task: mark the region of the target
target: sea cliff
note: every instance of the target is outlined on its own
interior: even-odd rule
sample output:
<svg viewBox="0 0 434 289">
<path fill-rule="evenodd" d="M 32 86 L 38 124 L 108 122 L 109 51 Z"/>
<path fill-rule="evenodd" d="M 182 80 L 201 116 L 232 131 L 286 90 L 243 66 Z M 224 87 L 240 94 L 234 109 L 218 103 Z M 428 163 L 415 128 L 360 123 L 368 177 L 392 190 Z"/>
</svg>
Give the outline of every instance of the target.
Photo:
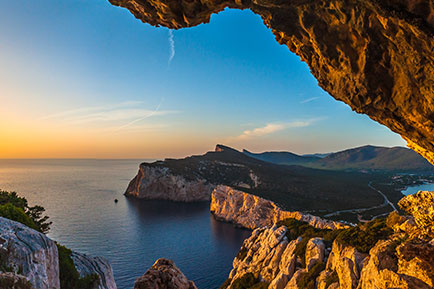
<svg viewBox="0 0 434 289">
<path fill-rule="evenodd" d="M 434 192 L 420 192 L 416 195 L 405 197 L 400 203 L 402 209 L 406 209 L 409 215 L 399 216 L 396 212 L 390 214 L 386 221 L 376 220 L 366 224 L 342 230 L 315 230 L 307 224 L 291 220 L 286 220 L 273 226 L 255 229 L 250 237 L 244 242 L 240 251 L 233 262 L 233 267 L 228 278 L 221 288 L 251 288 L 286 289 L 385 289 L 390 288 L 413 289 L 426 289 L 434 287 L 434 234 L 426 227 L 434 227 Z"/>
<path fill-rule="evenodd" d="M 249 229 L 255 229 L 266 226 L 270 227 L 279 221 L 290 218 L 305 222 L 316 228 L 323 229 L 340 229 L 348 227 L 346 224 L 334 221 L 326 220 L 316 216 L 295 211 L 294 212 L 282 210 L 273 202 L 245 192 L 223 185 L 219 185 L 213 190 L 211 198 L 210 210 L 215 217 L 219 220 L 230 222 Z"/>
<path fill-rule="evenodd" d="M 153 199 L 179 201 L 185 202 L 200 201 L 209 201 L 214 186 L 206 180 L 201 178 L 190 180 L 181 175 L 172 173 L 169 168 L 161 166 L 150 166 L 147 164 L 141 164 L 138 173 L 129 184 L 125 194 L 127 196 L 131 196 L 142 199 Z"/>
</svg>

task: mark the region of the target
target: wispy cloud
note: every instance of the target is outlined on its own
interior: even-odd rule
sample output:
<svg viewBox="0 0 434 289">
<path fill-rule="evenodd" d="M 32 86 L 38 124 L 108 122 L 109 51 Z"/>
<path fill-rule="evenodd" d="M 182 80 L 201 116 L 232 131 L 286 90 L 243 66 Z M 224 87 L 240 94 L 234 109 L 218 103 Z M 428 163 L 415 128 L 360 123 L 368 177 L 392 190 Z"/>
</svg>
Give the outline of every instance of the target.
<svg viewBox="0 0 434 289">
<path fill-rule="evenodd" d="M 315 122 L 321 119 L 319 118 L 314 118 L 316 119 L 302 120 L 294 121 L 290 122 L 276 123 L 271 123 L 264 125 L 266 126 L 259 127 L 249 130 L 245 130 L 242 134 L 237 137 L 237 139 L 247 139 L 255 137 L 259 137 L 271 134 L 280 131 L 291 128 L 294 128 L 307 127 L 311 125 Z"/>
<path fill-rule="evenodd" d="M 303 104 L 311 102 L 315 100 L 319 99 L 319 97 L 313 97 L 306 99 L 302 101 L 299 102 L 302 104 Z"/>
<path fill-rule="evenodd" d="M 168 65 L 170 65 L 175 55 L 175 44 L 173 31 L 170 29 L 168 33 L 168 37 L 169 45 L 170 52 L 168 61 Z"/>
<path fill-rule="evenodd" d="M 41 120 L 48 119 L 52 119 L 60 123 L 72 125 L 103 125 L 105 126 L 110 125 L 111 127 L 115 126 L 115 130 L 121 130 L 131 126 L 137 124 L 146 119 L 153 116 L 161 116 L 176 113 L 179 111 L 159 110 L 163 100 L 162 99 L 155 109 L 148 109 L 143 107 L 143 102 L 135 101 L 131 101 L 103 106 L 91 106 L 78 108 L 76 109 L 59 112 L 41 118 Z"/>
</svg>

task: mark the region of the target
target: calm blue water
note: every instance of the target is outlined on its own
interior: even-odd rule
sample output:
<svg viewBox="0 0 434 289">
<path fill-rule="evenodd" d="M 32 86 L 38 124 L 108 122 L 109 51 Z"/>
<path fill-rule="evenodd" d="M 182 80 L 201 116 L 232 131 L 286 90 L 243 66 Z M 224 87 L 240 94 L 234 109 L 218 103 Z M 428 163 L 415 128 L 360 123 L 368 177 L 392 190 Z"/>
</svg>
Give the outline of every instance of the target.
<svg viewBox="0 0 434 289">
<path fill-rule="evenodd" d="M 250 235 L 249 231 L 235 228 L 229 224 L 218 222 L 209 214 L 209 203 L 192 203 L 188 204 L 160 201 L 136 201 L 125 198 L 123 193 L 129 181 L 137 172 L 139 160 L 0 160 L 0 188 L 6 190 L 15 190 L 28 199 L 31 204 L 39 204 L 45 207 L 53 223 L 49 236 L 74 250 L 92 255 L 105 256 L 112 264 L 118 289 L 131 289 L 136 278 L 140 276 L 159 258 L 163 257 L 173 259 L 187 277 L 195 282 L 200 289 L 218 288 L 228 276 L 232 262 L 244 239 Z M 115 198 L 119 199 L 118 204 L 113 203 Z"/>
<path fill-rule="evenodd" d="M 417 193 L 417 192 L 422 190 L 423 191 L 434 191 L 434 183 L 427 183 L 429 184 L 425 184 L 414 186 L 410 186 L 408 187 L 404 190 L 401 192 L 405 195 L 408 195 Z"/>
</svg>

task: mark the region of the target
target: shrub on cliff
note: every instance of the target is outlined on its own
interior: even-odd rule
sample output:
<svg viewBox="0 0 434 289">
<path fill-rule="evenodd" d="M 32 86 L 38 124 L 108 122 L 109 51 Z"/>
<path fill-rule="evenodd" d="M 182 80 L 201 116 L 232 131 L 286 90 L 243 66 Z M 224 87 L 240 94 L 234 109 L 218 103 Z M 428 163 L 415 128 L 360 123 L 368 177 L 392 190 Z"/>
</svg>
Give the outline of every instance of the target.
<svg viewBox="0 0 434 289">
<path fill-rule="evenodd" d="M 303 273 L 297 281 L 297 284 L 298 288 L 309 289 L 315 289 L 315 283 L 316 279 L 325 268 L 325 264 L 321 262 L 316 264 L 307 272 Z"/>
<path fill-rule="evenodd" d="M 7 203 L 3 205 L 0 205 L 0 216 L 14 221 L 19 222 L 33 229 L 38 230 L 39 230 L 39 228 L 36 223 L 32 220 L 32 218 L 28 216 L 22 208 L 17 207 L 10 203 Z"/>
<path fill-rule="evenodd" d="M 81 279 L 79 273 L 77 270 L 71 257 L 72 251 L 66 247 L 61 245 L 57 244 L 58 249 L 59 261 L 60 281 L 61 289 L 92 289 L 96 288 L 99 280 L 99 276 L 95 274 L 88 275 L 82 278 Z"/>
<path fill-rule="evenodd" d="M 43 216 L 45 209 L 41 206 L 35 205 L 37 206 L 30 207 L 26 199 L 18 196 L 17 192 L 9 192 L 0 190 L 0 206 L 8 205 L 4 207 L 3 211 L 0 211 L 0 216 L 22 223 L 30 227 L 43 233 L 47 233 L 51 224 L 52 223 L 48 221 L 49 217 L 47 216 Z M 30 218 L 32 222 L 30 222 L 20 214 L 22 212 Z M 15 207 L 14 210 L 11 206 Z"/>
<path fill-rule="evenodd" d="M 388 227 L 384 218 L 379 218 L 372 221 L 357 226 L 342 230 L 338 235 L 336 239 L 340 243 L 345 245 L 349 245 L 356 248 L 360 252 L 364 253 L 368 253 L 371 248 L 378 242 L 376 241 L 387 239 L 394 231 Z"/>
</svg>

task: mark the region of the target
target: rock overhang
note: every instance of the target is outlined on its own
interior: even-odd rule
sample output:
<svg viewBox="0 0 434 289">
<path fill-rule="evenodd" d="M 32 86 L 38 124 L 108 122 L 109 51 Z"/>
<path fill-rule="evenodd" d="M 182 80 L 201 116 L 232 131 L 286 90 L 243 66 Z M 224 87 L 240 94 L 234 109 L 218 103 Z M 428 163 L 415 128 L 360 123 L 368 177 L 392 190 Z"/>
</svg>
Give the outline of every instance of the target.
<svg viewBox="0 0 434 289">
<path fill-rule="evenodd" d="M 226 8 L 249 9 L 262 17 L 264 24 L 271 28 L 278 42 L 285 45 L 310 67 L 311 72 L 321 87 L 337 100 L 345 102 L 356 112 L 366 114 L 372 119 L 386 126 L 403 137 L 410 147 L 434 164 L 434 2 L 430 0 L 335 0 L 328 1 L 306 0 L 282 1 L 278 0 L 109 0 L 112 4 L 129 9 L 134 16 L 144 22 L 156 26 L 163 26 L 174 29 L 190 27 L 209 22 L 211 14 L 220 12 Z"/>
</svg>

